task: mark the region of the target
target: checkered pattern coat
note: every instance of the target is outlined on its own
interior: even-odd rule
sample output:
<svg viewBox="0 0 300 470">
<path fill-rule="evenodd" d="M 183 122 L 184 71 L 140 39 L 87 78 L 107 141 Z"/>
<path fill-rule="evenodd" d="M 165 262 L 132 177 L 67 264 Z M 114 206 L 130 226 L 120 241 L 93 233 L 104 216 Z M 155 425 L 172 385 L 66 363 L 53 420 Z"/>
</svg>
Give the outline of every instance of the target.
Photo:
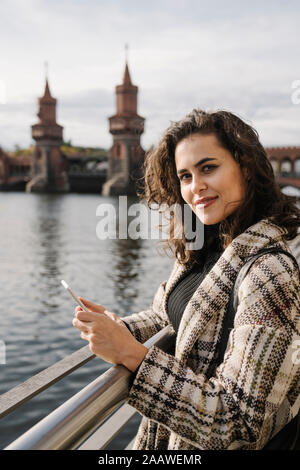
<svg viewBox="0 0 300 470">
<path fill-rule="evenodd" d="M 207 377 L 206 373 L 216 354 L 222 321 L 233 285 L 244 258 L 266 247 L 277 246 L 290 251 L 283 237 L 284 230 L 265 219 L 253 225 L 233 240 L 194 293 L 184 311 L 177 336 L 175 356 L 166 353 L 155 346 L 151 347 L 139 367 L 127 400 L 143 417 L 133 449 L 254 449 L 259 449 L 297 414 L 300 404 L 300 372 L 294 340 L 299 340 L 300 320 L 300 287 L 299 274 L 292 260 L 287 255 L 274 253 L 267 254 L 257 259 L 242 283 L 238 292 L 239 304 L 223 361 L 211 378 Z M 166 310 L 168 295 L 187 268 L 176 262 L 169 279 L 160 285 L 149 309 L 124 318 L 136 338 L 142 343 L 170 323 Z"/>
</svg>

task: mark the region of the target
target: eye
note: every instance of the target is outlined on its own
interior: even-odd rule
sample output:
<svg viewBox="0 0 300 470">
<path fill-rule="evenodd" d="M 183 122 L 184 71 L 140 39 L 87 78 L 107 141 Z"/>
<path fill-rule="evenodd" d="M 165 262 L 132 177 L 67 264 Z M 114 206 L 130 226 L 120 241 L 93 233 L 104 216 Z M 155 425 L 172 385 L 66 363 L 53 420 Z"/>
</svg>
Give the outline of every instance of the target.
<svg viewBox="0 0 300 470">
<path fill-rule="evenodd" d="M 202 170 L 206 173 L 210 172 L 211 171 L 215 168 L 217 168 L 216 165 L 204 165 L 202 168 Z M 207 171 L 204 171 L 205 168 L 207 168 Z"/>
<path fill-rule="evenodd" d="M 179 176 L 180 181 L 184 181 L 187 180 L 190 176 L 190 174 L 186 173 Z"/>
<path fill-rule="evenodd" d="M 206 174 L 211 172 L 217 167 L 216 165 L 212 165 L 206 164 L 208 165 L 204 165 L 200 170 Z M 185 173 L 178 176 L 180 181 L 182 182 L 186 182 L 187 181 L 192 177 L 190 173 Z"/>
</svg>

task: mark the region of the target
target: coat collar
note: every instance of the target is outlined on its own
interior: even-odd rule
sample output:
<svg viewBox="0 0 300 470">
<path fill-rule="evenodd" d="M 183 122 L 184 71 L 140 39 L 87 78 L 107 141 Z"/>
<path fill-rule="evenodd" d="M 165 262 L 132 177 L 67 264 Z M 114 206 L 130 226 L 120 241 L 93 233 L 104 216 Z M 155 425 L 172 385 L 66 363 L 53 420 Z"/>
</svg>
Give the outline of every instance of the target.
<svg viewBox="0 0 300 470">
<path fill-rule="evenodd" d="M 201 283 L 188 303 L 183 313 L 176 340 L 176 357 L 182 359 L 187 358 L 190 352 L 199 336 L 205 329 L 211 319 L 219 314 L 223 315 L 227 306 L 232 288 L 237 275 L 246 258 L 267 247 L 276 246 L 286 249 L 288 248 L 282 238 L 286 230 L 274 224 L 268 219 L 264 219 L 251 226 L 233 240 Z M 175 285 L 191 267 L 186 267 L 176 262 L 173 270 L 166 286 L 166 293 L 164 301 L 164 309 L 166 314 L 167 301 L 169 294 Z M 210 341 L 208 332 L 207 341 Z"/>
</svg>

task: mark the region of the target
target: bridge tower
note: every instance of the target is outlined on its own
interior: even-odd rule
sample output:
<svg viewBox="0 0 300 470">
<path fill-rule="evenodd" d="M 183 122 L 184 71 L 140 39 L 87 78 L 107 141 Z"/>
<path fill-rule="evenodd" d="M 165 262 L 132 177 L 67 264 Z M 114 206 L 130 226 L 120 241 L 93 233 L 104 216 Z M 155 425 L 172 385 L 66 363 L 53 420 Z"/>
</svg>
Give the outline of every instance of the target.
<svg viewBox="0 0 300 470">
<path fill-rule="evenodd" d="M 26 191 L 41 192 L 59 192 L 68 190 L 68 184 L 66 170 L 67 165 L 60 148 L 63 140 L 63 127 L 56 122 L 56 104 L 57 100 L 51 96 L 48 80 L 46 76 L 44 95 L 38 99 L 38 111 L 37 115 L 40 121 L 36 124 L 32 125 L 32 138 L 35 140 L 36 144 L 32 158 L 32 168 L 31 179 L 26 187 Z"/>
<path fill-rule="evenodd" d="M 144 123 L 145 119 L 138 114 L 137 109 L 137 101 L 138 87 L 132 84 L 128 65 L 126 57 L 125 69 L 123 77 L 123 83 L 116 86 L 116 114 L 109 118 L 110 132 L 113 137 L 113 144 L 109 153 L 109 163 L 108 167 L 107 180 L 103 187 L 102 193 L 105 195 L 136 194 L 136 182 L 138 178 L 142 176 L 142 167 L 145 153 L 140 144 L 140 137 L 144 130 Z"/>
</svg>

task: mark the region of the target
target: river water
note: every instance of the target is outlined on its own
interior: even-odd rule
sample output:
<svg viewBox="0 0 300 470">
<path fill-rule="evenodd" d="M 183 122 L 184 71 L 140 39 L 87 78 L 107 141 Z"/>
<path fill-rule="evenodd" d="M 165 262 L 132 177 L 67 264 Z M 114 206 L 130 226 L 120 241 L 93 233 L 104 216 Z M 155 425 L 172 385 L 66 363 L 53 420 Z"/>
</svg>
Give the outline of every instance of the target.
<svg viewBox="0 0 300 470">
<path fill-rule="evenodd" d="M 160 282 L 169 276 L 173 261 L 157 249 L 157 240 L 151 239 L 114 238 L 100 239 L 95 231 L 100 218 L 95 214 L 100 204 L 109 204 L 117 209 L 119 198 L 75 194 L 59 195 L 12 193 L 0 193 L 0 284 L 1 302 L 0 325 L 0 343 L 5 345 L 5 363 L 0 363 L 0 395 L 87 344 L 72 325 L 75 303 L 61 285 L 61 279 L 65 279 L 77 294 L 104 305 L 121 316 L 140 311 L 148 307 Z M 109 368 L 110 364 L 97 357 L 30 401 L 0 420 L 0 448 L 3 448 Z M 123 449 L 135 433 L 140 419 L 139 414 L 110 448 Z M 128 200 L 128 206 L 138 201 L 132 198 Z"/>
</svg>

